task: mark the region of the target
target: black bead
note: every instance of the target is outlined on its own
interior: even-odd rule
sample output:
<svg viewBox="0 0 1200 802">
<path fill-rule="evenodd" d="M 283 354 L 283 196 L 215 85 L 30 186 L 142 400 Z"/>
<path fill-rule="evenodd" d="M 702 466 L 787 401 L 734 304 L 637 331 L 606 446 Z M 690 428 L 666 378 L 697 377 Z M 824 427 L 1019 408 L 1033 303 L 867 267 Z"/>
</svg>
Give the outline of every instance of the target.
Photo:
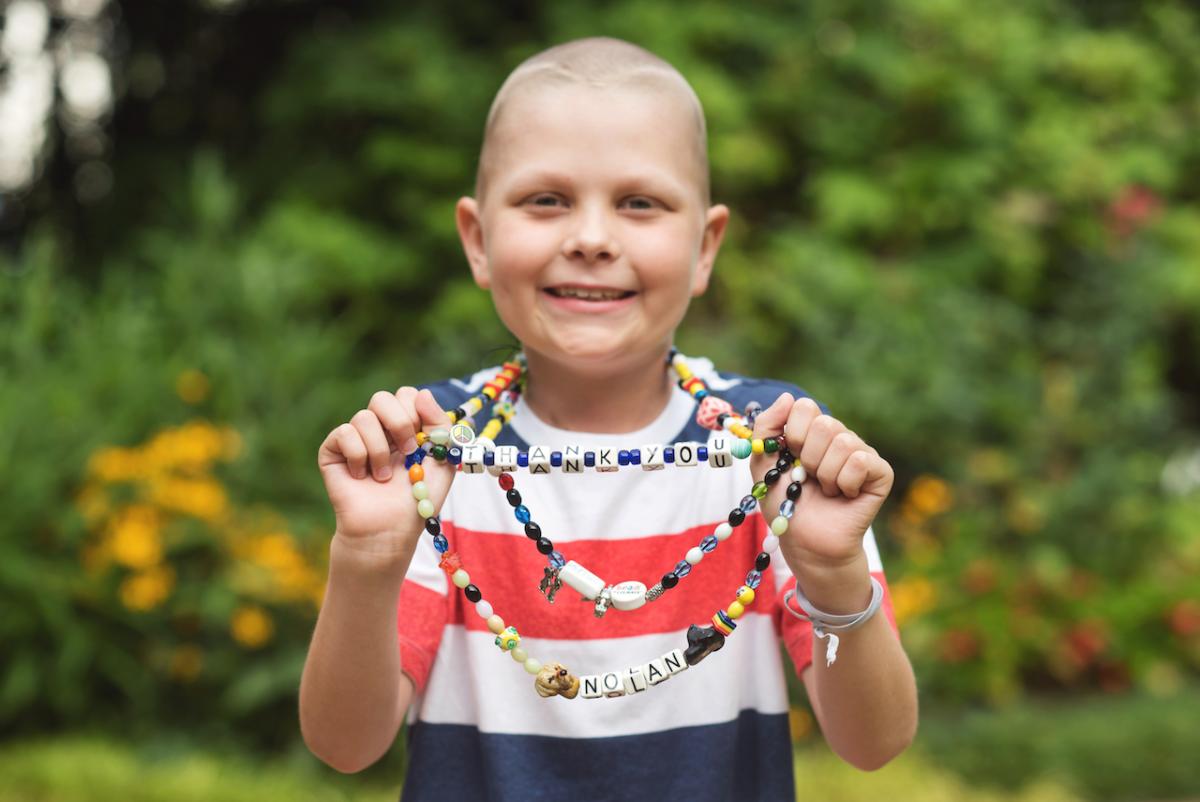
<svg viewBox="0 0 1200 802">
<path fill-rule="evenodd" d="M 799 482 L 792 482 L 788 487 L 786 491 L 786 498 L 795 502 L 801 496 L 802 488 L 802 484 Z"/>
<path fill-rule="evenodd" d="M 452 414 L 456 421 L 461 421 L 467 417 L 466 411 L 463 407 L 459 407 L 454 410 Z"/>
<path fill-rule="evenodd" d="M 716 418 L 716 424 L 719 426 L 723 426 L 728 417 L 728 413 L 720 413 Z"/>
<path fill-rule="evenodd" d="M 426 531 L 430 534 L 435 536 L 441 533 L 441 527 L 439 518 L 435 516 L 425 519 L 425 524 L 424 524 Z"/>
<path fill-rule="evenodd" d="M 479 602 L 482 598 L 481 591 L 473 584 L 469 584 L 464 588 L 464 592 L 468 600 L 472 602 Z"/>
<path fill-rule="evenodd" d="M 661 582 L 663 588 L 668 589 L 672 588 L 678 584 L 680 578 L 675 574 L 670 572 L 663 575 Z"/>
<path fill-rule="evenodd" d="M 554 544 L 547 538 L 542 537 L 537 541 L 537 550 L 544 555 L 550 554 L 554 549 Z"/>
<path fill-rule="evenodd" d="M 784 448 L 779 452 L 780 456 L 780 462 L 786 461 L 788 468 L 794 461 L 794 456 L 788 449 Z"/>
<path fill-rule="evenodd" d="M 792 466 L 793 460 L 789 457 L 781 457 L 774 467 L 782 473 L 789 470 Z"/>
<path fill-rule="evenodd" d="M 524 528 L 526 536 L 533 540 L 537 540 L 541 538 L 541 527 L 533 521 L 526 523 Z"/>
<path fill-rule="evenodd" d="M 764 476 L 763 481 L 768 485 L 772 485 L 779 480 L 781 473 L 778 469 L 774 468 L 768 470 Z"/>
<path fill-rule="evenodd" d="M 733 527 L 739 526 L 745 520 L 745 513 L 739 508 L 731 511 L 728 517 L 728 523 Z"/>
<path fill-rule="evenodd" d="M 760 552 L 756 558 L 755 563 L 755 569 L 760 572 L 764 571 L 769 567 L 771 559 L 770 554 L 766 552 Z"/>
<path fill-rule="evenodd" d="M 514 508 L 518 506 L 522 503 L 522 498 L 518 490 L 514 488 L 507 491 L 506 495 L 508 502 Z"/>
</svg>

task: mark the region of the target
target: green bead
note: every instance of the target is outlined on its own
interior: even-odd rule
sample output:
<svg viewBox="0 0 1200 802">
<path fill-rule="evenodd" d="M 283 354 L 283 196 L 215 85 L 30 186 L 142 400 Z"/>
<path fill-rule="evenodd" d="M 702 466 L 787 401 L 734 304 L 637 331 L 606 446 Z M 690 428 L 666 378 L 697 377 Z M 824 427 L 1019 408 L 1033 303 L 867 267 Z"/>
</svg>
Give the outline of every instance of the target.
<svg viewBox="0 0 1200 802">
<path fill-rule="evenodd" d="M 766 453 L 776 453 L 779 449 L 779 441 L 773 438 L 764 441 L 764 449 Z"/>
<path fill-rule="evenodd" d="M 765 482 L 759 480 L 752 488 L 751 495 L 755 498 L 761 500 L 768 494 L 768 487 Z"/>
<path fill-rule="evenodd" d="M 437 461 L 444 461 L 447 455 L 447 449 L 445 445 L 434 445 L 431 450 L 431 454 Z"/>
<path fill-rule="evenodd" d="M 419 501 L 417 506 L 417 510 L 421 517 L 428 519 L 434 516 L 436 511 L 433 502 L 426 498 Z"/>
<path fill-rule="evenodd" d="M 449 442 L 450 432 L 446 429 L 442 428 L 438 428 L 431 431 L 429 434 L 430 441 L 438 445 L 444 445 Z"/>
<path fill-rule="evenodd" d="M 730 450 L 735 458 L 744 459 L 750 456 L 752 448 L 750 441 L 737 439 L 732 442 Z"/>
<path fill-rule="evenodd" d="M 411 491 L 414 499 L 421 501 L 429 498 L 429 493 L 426 484 L 422 481 L 418 481 L 412 485 Z"/>
<path fill-rule="evenodd" d="M 771 523 L 770 528 L 773 534 L 777 536 L 781 536 L 786 533 L 789 525 L 789 520 L 785 517 L 781 515 L 776 517 Z"/>
</svg>

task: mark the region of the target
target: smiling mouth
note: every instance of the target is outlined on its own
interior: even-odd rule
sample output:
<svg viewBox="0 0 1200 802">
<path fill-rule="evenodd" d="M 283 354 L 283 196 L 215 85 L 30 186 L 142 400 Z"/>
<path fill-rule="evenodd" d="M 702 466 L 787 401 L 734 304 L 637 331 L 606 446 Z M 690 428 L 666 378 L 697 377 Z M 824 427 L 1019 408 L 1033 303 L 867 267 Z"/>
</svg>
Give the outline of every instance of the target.
<svg viewBox="0 0 1200 802">
<path fill-rule="evenodd" d="M 543 290 L 554 297 L 581 299 L 587 301 L 607 301 L 618 300 L 630 297 L 637 293 L 631 291 L 608 289 L 590 289 L 574 287 L 551 287 Z"/>
</svg>

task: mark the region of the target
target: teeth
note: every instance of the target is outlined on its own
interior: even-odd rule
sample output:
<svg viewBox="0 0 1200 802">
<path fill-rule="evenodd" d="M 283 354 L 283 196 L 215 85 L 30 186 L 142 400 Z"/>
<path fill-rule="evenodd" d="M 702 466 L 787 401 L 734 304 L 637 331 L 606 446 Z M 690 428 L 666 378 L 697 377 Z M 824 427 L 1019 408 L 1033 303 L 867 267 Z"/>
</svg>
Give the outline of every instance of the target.
<svg viewBox="0 0 1200 802">
<path fill-rule="evenodd" d="M 589 300 L 614 300 L 624 297 L 627 293 L 623 291 L 612 291 L 588 290 L 577 288 L 552 288 L 551 292 L 559 297 L 566 297 L 579 298 Z"/>
</svg>

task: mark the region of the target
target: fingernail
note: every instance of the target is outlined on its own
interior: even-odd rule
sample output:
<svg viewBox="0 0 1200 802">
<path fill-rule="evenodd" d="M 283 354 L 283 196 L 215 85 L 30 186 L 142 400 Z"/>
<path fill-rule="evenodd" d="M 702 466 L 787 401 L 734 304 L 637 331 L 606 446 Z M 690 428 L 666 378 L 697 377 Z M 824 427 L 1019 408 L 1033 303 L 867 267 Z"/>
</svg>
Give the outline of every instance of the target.
<svg viewBox="0 0 1200 802">
<path fill-rule="evenodd" d="M 387 481 L 391 478 L 392 472 L 390 467 L 385 467 L 377 471 L 378 480 L 383 481 Z"/>
</svg>

